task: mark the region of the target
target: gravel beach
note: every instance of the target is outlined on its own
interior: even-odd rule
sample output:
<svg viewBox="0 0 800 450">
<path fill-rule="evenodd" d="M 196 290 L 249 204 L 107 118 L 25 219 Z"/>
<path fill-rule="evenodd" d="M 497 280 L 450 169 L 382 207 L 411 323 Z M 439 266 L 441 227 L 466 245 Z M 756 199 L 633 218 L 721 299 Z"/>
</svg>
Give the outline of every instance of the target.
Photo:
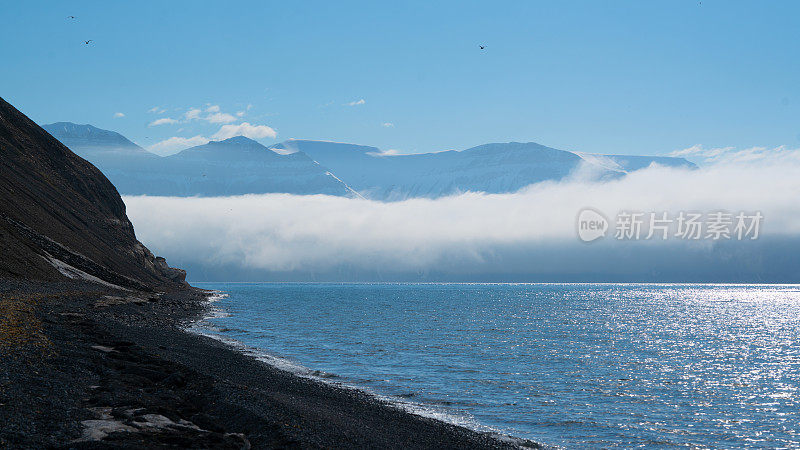
<svg viewBox="0 0 800 450">
<path fill-rule="evenodd" d="M 0 280 L 0 307 L 3 313 L 0 325 L 0 356 L 3 368 L 0 379 L 0 447 L 29 448 L 129 448 L 154 447 L 235 448 L 315 447 L 338 448 L 491 448 L 537 447 L 534 442 L 505 439 L 407 413 L 360 391 L 341 388 L 297 376 L 265 364 L 218 341 L 184 331 L 185 326 L 205 312 L 207 292 L 189 288 L 161 294 L 114 291 L 95 284 L 75 282 L 36 283 Z"/>
</svg>

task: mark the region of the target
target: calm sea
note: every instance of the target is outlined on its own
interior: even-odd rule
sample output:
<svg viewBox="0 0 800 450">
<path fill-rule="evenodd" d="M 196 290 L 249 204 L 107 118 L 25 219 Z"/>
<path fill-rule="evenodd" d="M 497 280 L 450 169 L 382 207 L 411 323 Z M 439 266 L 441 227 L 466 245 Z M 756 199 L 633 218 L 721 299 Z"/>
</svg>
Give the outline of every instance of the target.
<svg viewBox="0 0 800 450">
<path fill-rule="evenodd" d="M 800 286 L 728 285 L 565 284 L 272 284 L 208 283 L 199 286 L 229 294 L 214 304 L 218 314 L 201 324 L 206 330 L 258 351 L 264 359 L 295 372 L 365 389 L 413 410 L 475 428 L 528 438 L 549 445 L 572 447 L 667 447 L 674 446 L 743 447 L 799 447 L 800 439 Z"/>
</svg>

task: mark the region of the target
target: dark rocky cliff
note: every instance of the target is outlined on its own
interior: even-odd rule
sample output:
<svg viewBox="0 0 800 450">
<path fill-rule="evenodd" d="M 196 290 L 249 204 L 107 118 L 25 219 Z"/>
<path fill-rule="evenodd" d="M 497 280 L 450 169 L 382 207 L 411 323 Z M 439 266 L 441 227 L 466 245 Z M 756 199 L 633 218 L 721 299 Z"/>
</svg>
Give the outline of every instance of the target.
<svg viewBox="0 0 800 450">
<path fill-rule="evenodd" d="M 161 258 L 157 258 L 136 239 L 132 225 L 126 215 L 125 206 L 116 189 L 100 171 L 87 161 L 79 157 L 0 97 L 0 277 L 36 280 L 59 280 L 65 278 L 94 278 L 123 287 L 148 290 L 169 288 L 183 283 L 185 272 L 169 268 Z"/>
</svg>

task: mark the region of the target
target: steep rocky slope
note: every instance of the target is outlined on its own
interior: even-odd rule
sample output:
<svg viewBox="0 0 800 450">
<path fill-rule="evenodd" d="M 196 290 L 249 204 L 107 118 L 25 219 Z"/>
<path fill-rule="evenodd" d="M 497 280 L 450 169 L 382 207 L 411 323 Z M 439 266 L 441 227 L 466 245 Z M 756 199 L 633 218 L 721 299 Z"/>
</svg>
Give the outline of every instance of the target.
<svg viewBox="0 0 800 450">
<path fill-rule="evenodd" d="M 0 256 L 0 277 L 34 280 L 57 280 L 66 278 L 82 278 L 129 288 L 153 290 L 178 285 L 183 282 L 185 272 L 168 267 L 162 258 L 157 258 L 136 239 L 133 228 L 126 215 L 125 206 L 115 188 L 97 168 L 75 154 L 11 105 L 0 97 Z"/>
</svg>

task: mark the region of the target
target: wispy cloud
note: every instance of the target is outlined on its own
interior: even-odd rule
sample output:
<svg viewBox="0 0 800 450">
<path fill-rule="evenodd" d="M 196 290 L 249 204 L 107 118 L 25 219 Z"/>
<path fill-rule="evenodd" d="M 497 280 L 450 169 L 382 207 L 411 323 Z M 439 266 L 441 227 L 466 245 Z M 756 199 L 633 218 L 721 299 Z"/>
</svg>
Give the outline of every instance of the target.
<svg viewBox="0 0 800 450">
<path fill-rule="evenodd" d="M 800 162 L 800 149 L 790 149 L 784 146 L 774 148 L 760 147 L 754 147 L 743 149 L 735 149 L 734 147 L 706 148 L 700 145 L 696 145 L 688 148 L 671 152 L 670 156 L 682 157 L 695 159 L 702 163 L 715 163 L 719 164 L 744 163 L 759 161 L 770 161 L 774 163 L 782 163 L 786 162 L 793 163 Z"/>
<path fill-rule="evenodd" d="M 160 118 L 149 123 L 147 127 L 152 127 L 162 125 L 174 124 L 179 123 L 178 120 L 173 119 L 168 117 L 164 118 Z"/>
<path fill-rule="evenodd" d="M 225 123 L 230 123 L 236 121 L 236 117 L 233 116 L 227 113 L 216 112 L 206 116 L 204 119 L 210 123 L 214 124 Z"/>
<path fill-rule="evenodd" d="M 389 122 L 385 122 L 380 126 L 387 128 L 393 128 L 395 127 L 394 123 Z"/>
<path fill-rule="evenodd" d="M 211 137 L 214 139 L 227 139 L 236 136 L 243 136 L 253 139 L 267 138 L 265 137 L 275 138 L 277 135 L 276 131 L 271 127 L 264 125 L 253 125 L 247 122 L 236 125 L 224 125 Z"/>
<path fill-rule="evenodd" d="M 387 149 L 379 152 L 368 152 L 368 154 L 376 156 L 391 156 L 407 154 L 400 150 L 394 149 Z"/>
<path fill-rule="evenodd" d="M 154 107 L 148 110 L 148 113 L 157 114 L 162 114 L 167 111 L 166 110 L 157 106 Z"/>
<path fill-rule="evenodd" d="M 203 145 L 209 142 L 209 139 L 200 135 L 188 138 L 182 137 L 171 137 L 156 143 L 148 147 L 148 150 L 156 154 L 163 156 L 167 156 L 188 148 L 199 145 Z"/>
<path fill-rule="evenodd" d="M 112 116 L 115 118 L 121 118 L 125 117 L 125 114 L 121 112 L 117 112 Z"/>
<path fill-rule="evenodd" d="M 202 110 L 198 108 L 190 108 L 184 115 L 184 119 L 188 121 L 195 120 L 197 120 L 201 118 Z"/>
<path fill-rule="evenodd" d="M 366 103 L 364 99 L 362 97 L 361 99 L 347 103 L 346 105 L 349 106 L 354 106 L 363 105 Z"/>
<path fill-rule="evenodd" d="M 222 112 L 218 105 L 208 105 L 204 110 L 200 108 L 191 108 L 186 111 L 183 116 L 183 120 L 187 122 L 198 120 L 207 122 L 213 124 L 219 124 L 230 123 L 236 121 L 236 117 L 228 113 Z"/>
<path fill-rule="evenodd" d="M 239 124 L 230 124 L 221 126 L 219 130 L 210 137 L 199 135 L 191 137 L 186 137 L 174 136 L 158 142 L 148 147 L 148 150 L 159 155 L 166 156 L 194 146 L 206 144 L 212 140 L 222 140 L 237 136 L 244 136 L 252 139 L 271 138 L 277 137 L 277 132 L 272 128 L 266 125 L 256 125 L 246 122 Z M 177 123 L 174 119 L 165 118 L 153 122 L 150 126 L 158 125 L 165 123 Z M 158 124 L 159 121 L 165 121 Z"/>
</svg>

